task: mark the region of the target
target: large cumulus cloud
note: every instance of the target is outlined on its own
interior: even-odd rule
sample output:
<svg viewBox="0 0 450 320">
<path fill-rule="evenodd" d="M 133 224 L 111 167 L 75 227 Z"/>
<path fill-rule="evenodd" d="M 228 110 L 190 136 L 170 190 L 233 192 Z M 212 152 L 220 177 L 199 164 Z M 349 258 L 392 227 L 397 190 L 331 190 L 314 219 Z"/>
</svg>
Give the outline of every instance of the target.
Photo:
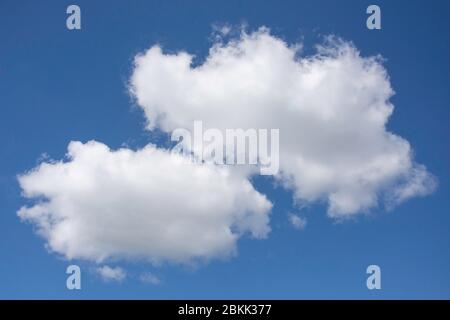
<svg viewBox="0 0 450 320">
<path fill-rule="evenodd" d="M 406 140 L 388 130 L 386 125 L 395 107 L 389 101 L 393 93 L 387 72 L 378 57 L 363 57 L 351 43 L 331 38 L 317 48 L 317 53 L 311 56 L 302 55 L 301 44 L 289 45 L 263 28 L 253 33 L 244 32 L 237 38 L 213 44 L 205 61 L 196 67 L 192 66 L 193 56 L 185 52 L 166 54 L 158 45 L 137 56 L 130 82 L 130 89 L 148 119 L 147 129 L 159 128 L 169 134 L 177 128 L 191 129 L 195 120 L 203 120 L 204 129 L 280 129 L 280 171 L 275 178 L 286 188 L 293 190 L 294 201 L 301 204 L 326 202 L 330 217 L 344 218 L 375 208 L 383 202 L 391 207 L 412 197 L 425 195 L 432 191 L 436 183 L 425 167 L 414 161 L 412 148 Z M 34 204 L 22 207 L 18 213 L 21 218 L 34 224 L 38 232 L 46 239 L 49 249 L 71 259 L 76 258 L 99 262 L 120 258 L 141 258 L 156 262 L 164 261 L 181 262 L 230 256 L 236 252 L 236 242 L 246 232 L 256 238 L 265 238 L 269 232 L 269 214 L 272 204 L 251 185 L 249 178 L 255 171 L 229 166 L 203 165 L 174 160 L 177 156 L 151 145 L 136 151 L 124 148 L 114 151 L 101 143 L 92 141 L 87 143 L 70 142 L 67 160 L 48 161 L 18 177 L 24 196 L 35 200 Z"/>
<path fill-rule="evenodd" d="M 328 204 L 328 215 L 335 217 L 344 217 L 366 211 L 379 205 L 381 199 L 388 199 L 389 207 L 414 196 L 427 194 L 434 188 L 435 182 L 424 166 L 414 163 L 411 146 L 406 140 L 386 129 L 386 125 L 394 109 L 389 100 L 393 93 L 388 75 L 378 57 L 362 57 L 356 48 L 350 43 L 331 37 L 322 45 L 317 46 L 317 54 L 310 56 L 301 56 L 301 44 L 290 45 L 269 33 L 268 29 L 262 28 L 252 33 L 243 32 L 239 38 L 216 43 L 210 50 L 205 62 L 196 67 L 192 66 L 193 56 L 185 52 L 165 54 L 160 46 L 154 46 L 136 58 L 130 85 L 137 102 L 144 110 L 148 120 L 148 130 L 157 127 L 167 132 L 180 128 L 192 129 L 193 120 L 202 120 L 205 128 L 268 128 L 278 128 L 280 132 L 280 174 L 276 177 L 287 187 L 294 191 L 296 202 L 305 203 L 324 201 Z"/>
</svg>

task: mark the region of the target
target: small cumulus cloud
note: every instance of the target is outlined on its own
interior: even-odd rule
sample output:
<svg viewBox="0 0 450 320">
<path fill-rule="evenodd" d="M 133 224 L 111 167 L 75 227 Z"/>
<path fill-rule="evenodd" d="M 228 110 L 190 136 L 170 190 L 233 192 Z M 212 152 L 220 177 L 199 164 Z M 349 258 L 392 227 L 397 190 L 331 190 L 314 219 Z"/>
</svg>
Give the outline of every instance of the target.
<svg viewBox="0 0 450 320">
<path fill-rule="evenodd" d="M 108 282 L 111 281 L 119 282 L 123 281 L 126 277 L 126 271 L 119 267 L 112 267 L 105 265 L 97 268 L 96 271 L 101 277 L 103 280 Z"/>
<path fill-rule="evenodd" d="M 303 230 L 306 226 L 307 222 L 306 218 L 303 218 L 296 214 L 290 213 L 288 215 L 289 222 L 293 225 L 292 226 L 295 228 L 299 230 Z"/>
<path fill-rule="evenodd" d="M 160 278 L 153 274 L 149 272 L 145 272 L 140 275 L 139 278 L 141 282 L 149 284 L 156 285 L 160 284 L 161 282 Z"/>
</svg>

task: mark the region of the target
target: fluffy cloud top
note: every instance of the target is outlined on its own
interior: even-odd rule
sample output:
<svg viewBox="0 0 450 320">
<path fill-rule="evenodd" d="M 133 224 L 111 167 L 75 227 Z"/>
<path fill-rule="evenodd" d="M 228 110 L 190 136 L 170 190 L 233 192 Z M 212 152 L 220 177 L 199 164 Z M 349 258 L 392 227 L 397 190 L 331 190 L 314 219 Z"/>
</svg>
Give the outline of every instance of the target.
<svg viewBox="0 0 450 320">
<path fill-rule="evenodd" d="M 39 233 L 47 240 L 50 249 L 71 259 L 77 258 L 100 262 L 110 258 L 142 258 L 157 262 L 161 261 L 188 262 L 192 260 L 228 256 L 234 253 L 237 239 L 246 232 L 257 238 L 264 238 L 270 230 L 268 214 L 272 204 L 254 189 L 248 180 L 230 172 L 227 168 L 192 164 L 177 158 L 168 152 L 150 145 L 139 151 L 124 149 L 113 151 L 103 144 L 94 141 L 87 143 L 71 142 L 68 149 L 68 161 L 44 163 L 32 171 L 18 178 L 26 197 L 42 199 L 33 206 L 20 208 L 18 216 L 35 224 Z"/>
<path fill-rule="evenodd" d="M 130 82 L 131 90 L 148 118 L 148 129 L 158 127 L 167 132 L 180 128 L 192 129 L 194 120 L 202 120 L 205 128 L 217 128 L 223 130 L 227 128 L 275 128 L 280 130 L 280 173 L 277 178 L 288 188 L 294 189 L 295 201 L 303 203 L 323 201 L 328 202 L 328 215 L 335 217 L 344 217 L 366 211 L 378 205 L 380 199 L 389 196 L 388 202 L 390 206 L 415 196 L 428 194 L 436 183 L 425 167 L 414 162 L 410 143 L 386 129 L 386 124 L 394 109 L 389 100 L 393 93 L 386 71 L 377 57 L 362 57 L 353 45 L 338 39 L 330 39 L 323 45 L 317 47 L 317 54 L 310 56 L 301 56 L 300 45 L 290 46 L 282 40 L 274 36 L 264 27 L 256 32 L 249 34 L 242 31 L 241 38 L 215 44 L 203 64 L 192 68 L 193 56 L 185 52 L 166 55 L 158 45 L 135 58 L 135 68 Z"/>
</svg>

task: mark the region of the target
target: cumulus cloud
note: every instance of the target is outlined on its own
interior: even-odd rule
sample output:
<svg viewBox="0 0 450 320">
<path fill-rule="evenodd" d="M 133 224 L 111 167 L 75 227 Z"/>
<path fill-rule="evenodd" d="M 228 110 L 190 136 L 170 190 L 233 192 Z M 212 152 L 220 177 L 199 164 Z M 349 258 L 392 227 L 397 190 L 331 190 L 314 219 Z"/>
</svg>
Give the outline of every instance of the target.
<svg viewBox="0 0 450 320">
<path fill-rule="evenodd" d="M 143 273 L 142 273 L 139 278 L 141 282 L 154 285 L 157 285 L 161 283 L 161 281 L 158 277 L 151 273 L 147 272 Z"/>
<path fill-rule="evenodd" d="M 38 199 L 33 206 L 23 207 L 17 213 L 24 220 L 32 222 L 37 227 L 37 232 L 47 240 L 49 249 L 71 259 L 76 258 L 100 262 L 112 258 L 141 258 L 156 262 L 167 261 L 184 263 L 218 257 L 228 257 L 236 252 L 236 242 L 245 232 L 256 238 L 265 238 L 270 231 L 268 214 L 272 206 L 265 196 L 257 192 L 247 179 L 234 173 L 227 168 L 208 165 L 198 165 L 185 161 L 180 157 L 150 145 L 136 152 L 128 149 L 111 150 L 102 143 L 92 141 L 85 144 L 78 142 L 69 143 L 67 161 L 45 162 L 33 170 L 19 177 L 19 182 L 25 197 Z"/>
<path fill-rule="evenodd" d="M 290 45 L 269 33 L 268 29 L 262 28 L 252 33 L 243 32 L 239 38 L 219 42 L 212 46 L 204 62 L 198 66 L 192 67 L 193 56 L 186 52 L 165 53 L 157 44 L 135 58 L 135 67 L 130 82 L 130 90 L 146 114 L 149 130 L 157 127 L 169 133 L 178 128 L 191 129 L 195 120 L 202 120 L 204 127 L 224 130 L 228 128 L 275 128 L 280 130 L 280 172 L 276 178 L 287 188 L 293 189 L 296 203 L 306 204 L 323 201 L 327 203 L 329 216 L 343 218 L 378 207 L 381 201 L 392 206 L 415 196 L 426 195 L 434 189 L 436 182 L 423 165 L 415 164 L 411 146 L 406 140 L 388 130 L 386 125 L 394 109 L 389 100 L 394 93 L 387 72 L 378 57 L 363 57 L 351 43 L 332 37 L 317 47 L 317 53 L 311 56 L 301 55 L 301 44 Z"/>
<path fill-rule="evenodd" d="M 299 230 L 303 230 L 306 226 L 307 221 L 305 220 L 307 219 L 303 218 L 296 214 L 290 213 L 288 215 L 289 220 L 293 227 Z"/>
<path fill-rule="evenodd" d="M 394 109 L 389 100 L 394 93 L 387 73 L 378 57 L 363 57 L 351 43 L 331 38 L 317 48 L 317 54 L 302 56 L 301 44 L 289 44 L 262 28 L 252 33 L 241 32 L 240 37 L 226 41 L 222 39 L 233 32 L 224 29 L 202 64 L 192 67 L 193 56 L 185 52 L 167 54 L 158 45 L 137 56 L 130 82 L 130 89 L 148 119 L 147 130 L 158 128 L 168 133 L 178 128 L 192 129 L 195 120 L 202 120 L 204 129 L 280 129 L 280 172 L 275 178 L 286 188 L 293 191 L 294 201 L 300 205 L 325 201 L 330 217 L 344 218 L 372 209 L 384 203 L 392 207 L 410 198 L 429 194 L 437 183 L 425 167 L 414 161 L 412 148 L 406 140 L 388 130 L 386 125 Z M 181 263 L 233 256 L 236 251 L 236 242 L 246 233 L 256 238 L 265 238 L 269 232 L 269 213 L 272 205 L 265 196 L 255 190 L 249 180 L 254 171 L 239 167 L 189 163 L 180 155 L 175 155 L 151 145 L 136 151 L 128 149 L 111 150 L 102 143 L 92 141 L 87 143 L 70 142 L 66 159 L 57 162 L 46 159 L 38 167 L 18 177 L 24 196 L 34 200 L 34 204 L 23 207 L 17 212 L 21 219 L 32 223 L 40 235 L 45 238 L 49 249 L 70 259 L 83 259 L 101 263 L 109 259 L 143 259 L 156 263 L 167 261 Z M 121 269 L 103 266 L 97 272 L 111 278 L 120 278 Z M 306 221 L 296 214 L 288 217 L 295 227 L 304 228 Z M 148 283 L 156 283 L 158 278 L 147 276 Z"/>
<path fill-rule="evenodd" d="M 103 266 L 96 269 L 97 273 L 101 276 L 103 280 L 108 281 L 115 281 L 119 282 L 123 281 L 126 277 L 126 273 L 122 268 L 118 267 L 110 267 L 106 265 Z"/>
</svg>

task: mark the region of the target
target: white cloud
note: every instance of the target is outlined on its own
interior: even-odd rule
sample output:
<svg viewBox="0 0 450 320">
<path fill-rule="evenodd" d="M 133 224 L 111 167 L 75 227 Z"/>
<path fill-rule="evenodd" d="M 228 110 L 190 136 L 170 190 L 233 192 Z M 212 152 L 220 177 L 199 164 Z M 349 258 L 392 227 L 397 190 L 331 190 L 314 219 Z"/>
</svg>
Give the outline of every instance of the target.
<svg viewBox="0 0 450 320">
<path fill-rule="evenodd" d="M 92 141 L 88 143 L 71 142 L 68 149 L 68 161 L 43 163 L 33 170 L 19 177 L 19 182 L 25 197 L 38 199 L 34 206 L 21 208 L 18 213 L 22 219 L 34 223 L 38 232 L 46 239 L 50 249 L 70 259 L 77 258 L 100 262 L 110 258 L 144 258 L 152 261 L 189 262 L 217 257 L 227 257 L 235 253 L 237 239 L 246 232 L 257 238 L 264 238 L 270 232 L 268 215 L 272 204 L 253 188 L 248 180 L 224 167 L 220 168 L 208 165 L 197 165 L 174 159 L 170 153 L 150 145 L 139 151 L 124 149 L 113 151 L 103 144 Z"/>
<path fill-rule="evenodd" d="M 217 128 L 223 130 L 227 128 L 280 128 L 280 163 L 281 173 L 277 177 L 285 187 L 293 190 L 296 202 L 305 204 L 324 200 L 328 205 L 328 214 L 338 219 L 370 210 L 388 198 L 389 205 L 394 205 L 411 197 L 425 195 L 432 191 L 436 183 L 425 167 L 414 162 L 412 149 L 408 141 L 387 130 L 386 125 L 394 109 L 389 100 L 393 93 L 387 72 L 377 57 L 362 57 L 356 48 L 350 43 L 331 38 L 317 48 L 317 54 L 310 56 L 301 56 L 301 44 L 289 45 L 282 40 L 270 34 L 267 29 L 263 28 L 250 34 L 242 32 L 241 38 L 213 45 L 204 63 L 194 68 L 191 64 L 193 58 L 189 53 L 165 54 L 159 46 L 155 46 L 135 58 L 135 67 L 130 83 L 130 89 L 147 116 L 149 129 L 158 127 L 167 132 L 180 128 L 192 129 L 194 120 L 202 120 L 205 128 Z"/>
<path fill-rule="evenodd" d="M 141 274 L 139 278 L 142 282 L 154 285 L 157 285 L 161 283 L 161 280 L 156 276 L 151 273 L 147 272 L 142 274 Z"/>
<path fill-rule="evenodd" d="M 303 230 L 306 226 L 307 222 L 306 219 L 299 216 L 295 214 L 289 213 L 288 216 L 290 222 L 295 228 L 299 230 Z"/>
<path fill-rule="evenodd" d="M 123 281 L 126 277 L 126 273 L 122 268 L 118 267 L 110 267 L 106 265 L 103 266 L 96 269 L 97 273 L 101 276 L 103 280 L 108 281 L 115 281 L 119 282 Z"/>
<path fill-rule="evenodd" d="M 407 141 L 385 129 L 394 108 L 389 100 L 393 93 L 386 70 L 377 58 L 361 56 L 354 46 L 340 40 L 331 40 L 319 47 L 316 56 L 300 56 L 301 44 L 289 45 L 263 28 L 251 34 L 243 32 L 241 38 L 213 45 L 205 62 L 195 68 L 191 67 L 192 56 L 187 53 L 164 54 L 160 47 L 155 46 L 136 58 L 134 71 L 130 83 L 131 89 L 148 120 L 148 130 L 157 127 L 168 133 L 177 128 L 191 128 L 195 120 L 202 120 L 205 128 L 280 129 L 280 174 L 276 177 L 285 187 L 293 190 L 295 201 L 302 205 L 322 201 L 328 203 L 328 214 L 338 219 L 376 208 L 383 199 L 390 207 L 415 196 L 427 195 L 437 184 L 425 167 L 414 162 L 412 149 Z M 46 240 L 49 249 L 70 259 L 84 259 L 99 263 L 111 259 L 143 259 L 157 263 L 166 261 L 184 263 L 232 256 L 236 251 L 237 240 L 246 233 L 256 238 L 265 238 L 269 232 L 269 214 L 272 204 L 253 188 L 248 179 L 251 171 L 230 166 L 199 165 L 173 160 L 169 152 L 149 145 L 141 150 L 120 149 L 114 152 L 102 143 L 92 141 L 87 143 L 70 142 L 67 161 L 46 161 L 18 178 L 25 197 L 36 200 L 34 205 L 21 207 L 18 213 L 22 220 L 31 222 Z M 295 227 L 304 228 L 306 221 L 293 214 L 289 219 Z M 105 266 L 97 270 L 102 274 L 116 274 L 118 269 Z"/>
</svg>

